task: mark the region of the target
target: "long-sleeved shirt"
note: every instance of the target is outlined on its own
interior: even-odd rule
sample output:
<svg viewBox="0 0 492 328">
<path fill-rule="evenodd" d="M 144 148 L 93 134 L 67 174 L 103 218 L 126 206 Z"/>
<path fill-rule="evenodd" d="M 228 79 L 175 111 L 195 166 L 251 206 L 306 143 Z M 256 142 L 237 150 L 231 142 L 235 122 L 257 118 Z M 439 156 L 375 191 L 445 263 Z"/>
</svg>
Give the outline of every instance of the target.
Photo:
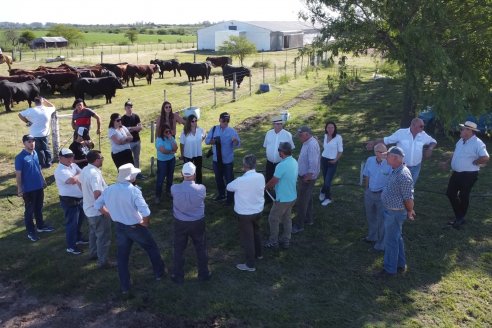
<svg viewBox="0 0 492 328">
<path fill-rule="evenodd" d="M 193 181 L 184 181 L 180 184 L 173 184 L 171 187 L 171 193 L 173 197 L 173 214 L 176 219 L 182 221 L 195 221 L 204 218 L 204 210 L 205 208 L 204 201 L 206 194 L 206 187 L 201 184 L 197 184 Z"/>
<path fill-rule="evenodd" d="M 404 129 L 400 129 L 398 130 L 390 136 L 383 138 L 385 145 L 397 143 L 395 144 L 404 150 L 405 156 L 403 160 L 407 166 L 415 166 L 421 163 L 423 155 L 423 147 L 433 143 L 437 144 L 437 141 L 424 131 L 417 133 L 414 139 L 409 127 Z"/>
<path fill-rule="evenodd" d="M 240 147 L 240 139 L 236 131 L 232 127 L 227 127 L 223 130 L 218 124 L 212 134 L 213 126 L 207 135 L 205 142 L 207 144 L 211 144 L 211 139 L 216 137 L 220 137 L 220 143 L 222 158 L 222 163 L 227 164 L 234 162 L 234 148 Z M 213 144 L 213 161 L 218 161 L 217 157 L 217 153 L 216 144 Z M 236 145 L 233 144 L 232 139 L 234 136 L 238 140 Z"/>
<path fill-rule="evenodd" d="M 319 174 L 320 170 L 320 149 L 319 145 L 317 141 L 313 136 L 303 143 L 300 154 L 298 160 L 298 175 L 302 177 L 307 174 L 312 174 L 312 180 L 316 180 Z"/>
<path fill-rule="evenodd" d="M 278 163 L 282 160 L 279 154 L 278 149 L 280 142 L 288 142 L 294 150 L 295 146 L 292 137 L 291 133 L 283 129 L 276 133 L 273 128 L 266 133 L 263 146 L 266 150 L 266 156 L 268 160 L 273 163 Z"/>
</svg>

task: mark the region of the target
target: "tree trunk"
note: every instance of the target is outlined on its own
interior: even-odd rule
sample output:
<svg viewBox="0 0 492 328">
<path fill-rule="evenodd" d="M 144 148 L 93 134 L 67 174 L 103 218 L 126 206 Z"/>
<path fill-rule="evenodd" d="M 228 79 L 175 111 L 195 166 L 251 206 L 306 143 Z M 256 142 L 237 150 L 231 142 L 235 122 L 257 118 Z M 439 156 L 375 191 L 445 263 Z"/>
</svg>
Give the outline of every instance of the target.
<svg viewBox="0 0 492 328">
<path fill-rule="evenodd" d="M 406 68 L 406 73 L 404 89 L 403 109 L 400 124 L 400 128 L 405 128 L 409 127 L 412 119 L 416 117 L 416 111 L 418 96 L 418 80 L 415 75 L 415 72 L 407 63 Z"/>
</svg>

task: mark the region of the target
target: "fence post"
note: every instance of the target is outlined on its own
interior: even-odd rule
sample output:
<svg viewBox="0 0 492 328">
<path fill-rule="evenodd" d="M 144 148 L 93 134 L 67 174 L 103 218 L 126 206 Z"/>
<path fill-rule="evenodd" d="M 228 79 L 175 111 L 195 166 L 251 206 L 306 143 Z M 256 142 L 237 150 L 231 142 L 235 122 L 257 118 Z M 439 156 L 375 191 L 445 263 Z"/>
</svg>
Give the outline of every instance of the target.
<svg viewBox="0 0 492 328">
<path fill-rule="evenodd" d="M 190 107 L 192 107 L 192 84 L 191 82 L 189 83 L 190 89 L 190 93 L 189 91 L 190 97 L 189 96 L 190 101 Z"/>
<path fill-rule="evenodd" d="M 58 117 L 56 112 L 55 111 L 52 115 L 51 125 L 53 150 L 53 159 L 58 162 L 58 155 L 60 140 L 59 128 L 59 124 Z"/>
<path fill-rule="evenodd" d="M 103 63 L 103 51 L 101 51 L 101 63 Z"/>
<path fill-rule="evenodd" d="M 232 101 L 235 102 L 236 100 L 236 72 L 234 72 L 233 75 L 233 94 Z"/>
<path fill-rule="evenodd" d="M 277 81 L 277 77 L 276 64 L 274 64 L 274 82 L 276 85 Z"/>
<path fill-rule="evenodd" d="M 156 123 L 155 121 L 151 121 L 151 124 L 150 129 L 151 127 L 150 142 L 153 143 L 154 143 L 154 139 L 155 133 Z"/>
<path fill-rule="evenodd" d="M 287 61 L 285 61 L 284 64 L 284 75 L 287 76 Z"/>
<path fill-rule="evenodd" d="M 252 96 L 252 89 L 251 76 L 249 76 L 249 96 Z"/>
<path fill-rule="evenodd" d="M 213 83 L 214 99 L 214 103 L 213 107 L 215 108 L 217 105 L 217 101 L 216 86 L 216 78 L 214 75 L 213 79 Z"/>
<path fill-rule="evenodd" d="M 163 94 L 164 92 L 164 101 L 167 101 L 167 92 L 164 88 Z"/>
<path fill-rule="evenodd" d="M 262 78 L 263 82 L 261 83 L 265 84 L 265 68 L 263 64 L 262 67 Z"/>
<path fill-rule="evenodd" d="M 294 79 L 298 78 L 297 77 L 297 70 L 296 65 L 297 61 L 294 61 Z"/>
</svg>

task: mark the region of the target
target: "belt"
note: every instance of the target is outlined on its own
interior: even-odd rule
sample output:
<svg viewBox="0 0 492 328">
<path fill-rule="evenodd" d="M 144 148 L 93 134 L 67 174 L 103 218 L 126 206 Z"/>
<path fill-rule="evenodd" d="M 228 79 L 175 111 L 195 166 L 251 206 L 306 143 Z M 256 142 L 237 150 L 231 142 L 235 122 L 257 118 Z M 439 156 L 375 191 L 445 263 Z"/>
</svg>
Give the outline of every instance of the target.
<svg viewBox="0 0 492 328">
<path fill-rule="evenodd" d="M 406 209 L 404 208 L 386 208 L 387 210 L 396 211 L 402 211 Z"/>
<path fill-rule="evenodd" d="M 382 193 L 383 190 L 375 191 L 369 190 L 373 193 Z"/>
</svg>

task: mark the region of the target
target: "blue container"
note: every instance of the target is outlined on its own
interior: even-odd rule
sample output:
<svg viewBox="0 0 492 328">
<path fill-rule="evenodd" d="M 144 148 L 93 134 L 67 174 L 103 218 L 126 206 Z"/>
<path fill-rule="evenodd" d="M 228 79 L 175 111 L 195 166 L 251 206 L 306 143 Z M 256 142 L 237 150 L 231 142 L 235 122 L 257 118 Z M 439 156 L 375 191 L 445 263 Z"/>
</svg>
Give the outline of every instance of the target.
<svg viewBox="0 0 492 328">
<path fill-rule="evenodd" d="M 270 90 L 270 84 L 260 84 L 260 91 L 263 92 L 269 92 Z"/>
</svg>

